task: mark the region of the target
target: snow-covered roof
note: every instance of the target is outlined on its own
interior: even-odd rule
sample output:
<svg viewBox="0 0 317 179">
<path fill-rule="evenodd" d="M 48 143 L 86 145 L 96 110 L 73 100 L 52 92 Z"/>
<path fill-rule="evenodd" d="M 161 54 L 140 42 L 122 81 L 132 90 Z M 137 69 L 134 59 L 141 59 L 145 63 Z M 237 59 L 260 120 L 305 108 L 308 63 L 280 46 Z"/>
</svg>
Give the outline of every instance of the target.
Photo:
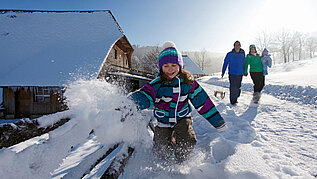
<svg viewBox="0 0 317 179">
<path fill-rule="evenodd" d="M 34 11 L 0 10 L 0 86 L 59 86 L 64 85 L 76 78 L 81 77 L 95 77 L 99 71 L 101 66 L 114 43 L 125 35 L 109 10 L 97 11 Z"/>
<path fill-rule="evenodd" d="M 195 62 L 193 62 L 191 58 L 190 59 L 187 55 L 183 55 L 182 58 L 183 58 L 184 68 L 187 72 L 188 71 L 192 74 L 205 74 L 198 66 Z"/>
</svg>

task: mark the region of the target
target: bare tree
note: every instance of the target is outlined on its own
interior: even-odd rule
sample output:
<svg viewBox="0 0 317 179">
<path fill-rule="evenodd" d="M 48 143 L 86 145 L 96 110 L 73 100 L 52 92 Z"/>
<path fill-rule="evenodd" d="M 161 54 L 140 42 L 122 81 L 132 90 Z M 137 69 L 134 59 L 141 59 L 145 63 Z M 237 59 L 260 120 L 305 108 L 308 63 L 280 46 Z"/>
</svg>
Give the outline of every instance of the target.
<svg viewBox="0 0 317 179">
<path fill-rule="evenodd" d="M 284 63 L 287 63 L 289 61 L 290 53 L 290 32 L 286 31 L 285 30 L 284 28 L 283 30 L 276 35 L 276 39 L 278 43 L 280 46 L 281 51 L 283 58 Z"/>
<path fill-rule="evenodd" d="M 265 31 L 260 31 L 255 38 L 256 45 L 258 50 L 262 50 L 267 47 L 273 57 L 273 61 L 275 65 L 276 59 L 282 58 L 284 63 L 289 62 L 291 58 L 294 62 L 296 59 L 300 60 L 307 57 L 313 58 L 317 50 L 317 37 L 312 37 L 297 31 L 293 33 L 284 29 L 275 34 L 269 33 Z"/>
<path fill-rule="evenodd" d="M 142 47 L 139 45 L 133 45 L 134 49 L 134 52 L 132 58 L 132 69 L 143 72 L 152 74 L 156 74 L 158 71 L 158 56 L 161 50 L 162 50 L 160 46 L 159 48 L 159 45 L 153 46 L 146 46 Z"/>
<path fill-rule="evenodd" d="M 302 58 L 302 53 L 305 40 L 305 36 L 300 32 L 296 31 L 294 34 L 294 39 L 297 43 L 297 47 L 298 59 L 301 60 Z"/>
<path fill-rule="evenodd" d="M 298 38 L 296 37 L 296 33 L 293 33 L 289 36 L 291 36 L 289 43 L 290 47 L 290 54 L 292 57 L 292 61 L 295 61 L 295 54 L 296 56 L 298 49 L 299 51 L 298 47 L 299 41 L 298 43 Z"/>
<path fill-rule="evenodd" d="M 257 35 L 255 39 L 255 44 L 257 47 L 259 51 L 260 49 L 261 53 L 264 49 L 265 48 L 270 49 L 271 46 L 273 42 L 273 39 L 271 34 L 263 30 L 259 33 Z"/>
<path fill-rule="evenodd" d="M 132 55 L 132 61 L 131 65 L 132 69 L 138 69 L 141 65 L 140 58 L 139 60 L 138 56 L 134 55 L 133 57 Z"/>
<path fill-rule="evenodd" d="M 158 66 L 158 56 L 160 52 L 160 50 L 159 46 L 157 46 L 145 54 L 144 55 L 142 61 L 144 68 L 143 68 L 144 70 L 153 74 L 157 73 L 159 69 Z"/>
<path fill-rule="evenodd" d="M 313 37 L 309 37 L 306 42 L 306 46 L 309 53 L 309 57 L 312 58 L 313 58 L 317 48 L 317 38 Z"/>
<path fill-rule="evenodd" d="M 215 53 L 207 51 L 206 52 L 206 60 L 204 64 L 203 65 L 203 72 L 205 72 L 207 74 L 211 74 L 216 72 L 220 72 L 222 67 L 224 56 L 225 58 L 225 54 L 223 53 Z M 200 64 L 197 59 L 198 59 L 201 57 L 201 53 L 200 51 L 196 52 L 190 51 L 186 51 L 181 53 L 188 55 L 202 70 L 201 66 L 201 62 Z"/>
<path fill-rule="evenodd" d="M 204 49 L 203 49 L 199 52 L 194 52 L 194 60 L 197 64 L 202 70 L 203 72 L 204 70 L 204 69 L 208 63 L 209 58 L 208 56 L 208 52 Z"/>
</svg>

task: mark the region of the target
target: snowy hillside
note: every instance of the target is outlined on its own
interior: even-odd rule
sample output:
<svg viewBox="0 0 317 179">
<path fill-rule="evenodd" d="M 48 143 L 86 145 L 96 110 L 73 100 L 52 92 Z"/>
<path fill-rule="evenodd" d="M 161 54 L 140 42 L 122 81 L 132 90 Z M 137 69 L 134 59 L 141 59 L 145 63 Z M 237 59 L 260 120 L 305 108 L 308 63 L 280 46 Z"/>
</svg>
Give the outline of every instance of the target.
<svg viewBox="0 0 317 179">
<path fill-rule="evenodd" d="M 138 112 L 133 107 L 134 115 L 127 118 L 125 122 L 120 122 L 121 113 L 114 108 L 132 104 L 119 89 L 107 83 L 94 80 L 88 81 L 79 80 L 71 84 L 66 94 L 69 101 L 70 109 L 69 113 L 73 114 L 72 119 L 63 126 L 52 131 L 47 135 L 7 148 L 0 149 L 0 178 L 61 178 L 79 178 L 88 173 L 93 161 L 101 156 L 106 149 L 119 142 L 124 141 L 126 145 L 134 147 L 136 151 L 128 162 L 124 172 L 121 178 L 219 178 L 223 179 L 240 178 L 248 179 L 261 178 L 314 178 L 317 174 L 317 158 L 316 97 L 317 85 L 316 78 L 317 58 L 275 66 L 270 69 L 263 94 L 259 104 L 252 104 L 252 86 L 250 76 L 244 77 L 241 95 L 237 106 L 230 105 L 228 97 L 228 79 L 220 80 L 220 76 L 209 76 L 198 80 L 209 95 L 228 124 L 228 130 L 218 134 L 215 129 L 194 110 L 193 115 L 193 125 L 198 141 L 190 159 L 181 165 L 170 163 L 165 163 L 155 158 L 151 150 L 153 133 L 147 128 L 147 124 L 151 117 L 151 111 Z M 224 99 L 213 97 L 214 90 L 223 90 L 227 93 Z M 95 135 L 89 135 L 90 129 L 95 129 Z M 46 120 L 50 120 L 50 116 L 44 116 Z"/>
</svg>

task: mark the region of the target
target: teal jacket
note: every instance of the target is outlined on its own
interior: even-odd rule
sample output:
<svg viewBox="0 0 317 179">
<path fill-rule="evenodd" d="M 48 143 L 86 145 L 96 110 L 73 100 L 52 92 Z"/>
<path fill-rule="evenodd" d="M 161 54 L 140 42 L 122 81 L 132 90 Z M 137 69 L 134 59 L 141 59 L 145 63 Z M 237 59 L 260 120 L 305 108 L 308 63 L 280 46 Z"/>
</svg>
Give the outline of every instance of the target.
<svg viewBox="0 0 317 179">
<path fill-rule="evenodd" d="M 130 97 L 136 102 L 140 109 L 145 109 L 154 106 L 154 116 L 158 121 L 160 123 L 166 127 L 173 127 L 177 122 L 183 118 L 187 117 L 192 110 L 188 102 L 189 100 L 200 114 L 207 120 L 216 128 L 221 128 L 226 124 L 213 103 L 207 94 L 201 86 L 195 81 L 190 84 L 186 84 L 183 79 L 181 79 L 177 76 L 174 81 L 162 84 L 159 77 L 158 77 L 149 83 L 145 85 L 139 90 L 131 94 Z"/>
</svg>

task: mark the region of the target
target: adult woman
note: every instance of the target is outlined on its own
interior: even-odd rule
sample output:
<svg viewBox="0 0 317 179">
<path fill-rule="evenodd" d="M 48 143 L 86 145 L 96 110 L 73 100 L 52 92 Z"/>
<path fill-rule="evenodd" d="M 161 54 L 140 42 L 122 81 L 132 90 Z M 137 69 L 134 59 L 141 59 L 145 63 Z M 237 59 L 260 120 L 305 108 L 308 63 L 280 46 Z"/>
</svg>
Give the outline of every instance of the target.
<svg viewBox="0 0 317 179">
<path fill-rule="evenodd" d="M 259 100 L 261 96 L 261 92 L 264 86 L 263 66 L 262 63 L 261 58 L 257 52 L 256 47 L 255 45 L 250 45 L 249 50 L 249 54 L 247 55 L 244 70 L 244 76 L 247 76 L 248 74 L 248 68 L 250 65 L 250 75 L 252 79 L 254 85 L 254 89 L 253 98 L 254 103 L 258 103 Z"/>
</svg>

